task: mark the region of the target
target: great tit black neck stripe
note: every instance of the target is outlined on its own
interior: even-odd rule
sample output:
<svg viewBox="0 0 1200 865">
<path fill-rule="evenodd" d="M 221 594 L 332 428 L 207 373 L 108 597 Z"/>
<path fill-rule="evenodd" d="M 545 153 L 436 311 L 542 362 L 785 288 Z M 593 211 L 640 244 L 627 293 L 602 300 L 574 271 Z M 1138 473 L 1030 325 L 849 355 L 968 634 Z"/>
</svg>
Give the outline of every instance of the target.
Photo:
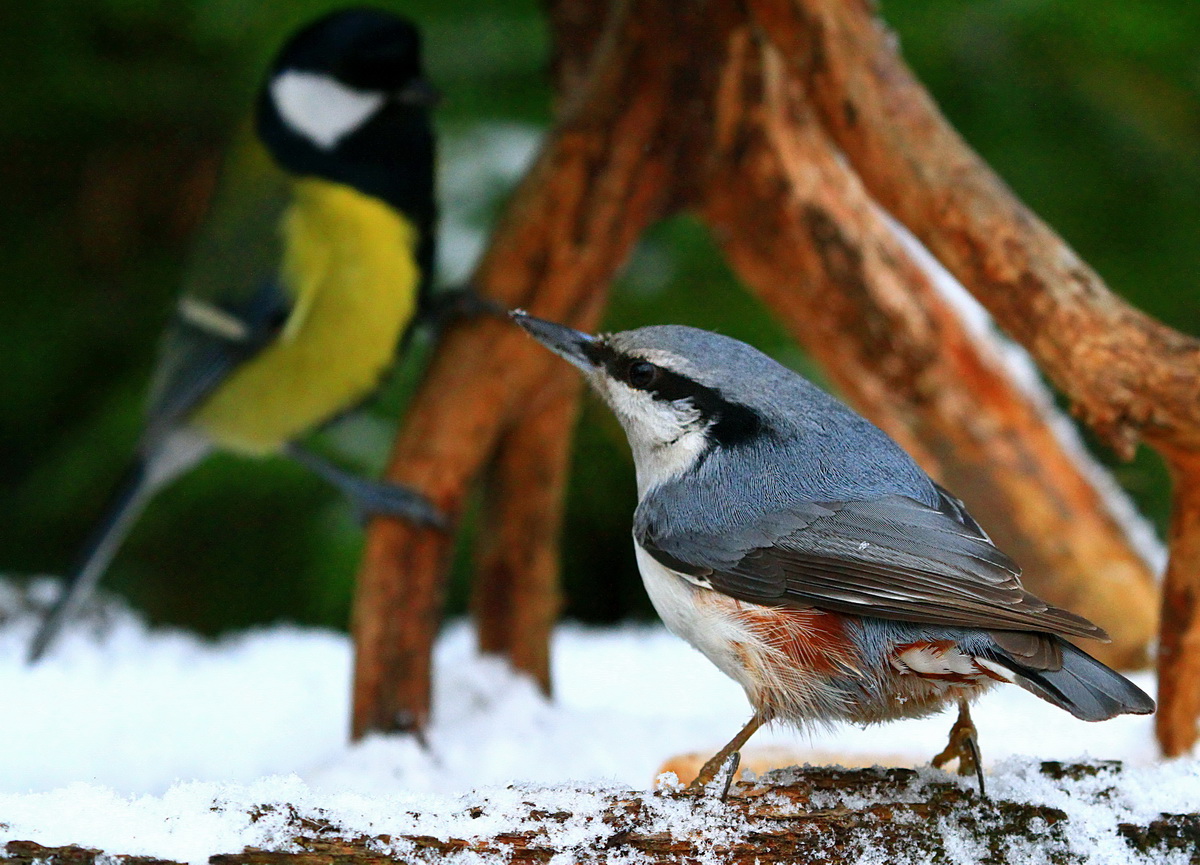
<svg viewBox="0 0 1200 865">
<path fill-rule="evenodd" d="M 689 401 L 709 425 L 705 435 L 715 444 L 725 447 L 735 446 L 767 431 L 765 420 L 757 411 L 745 405 L 728 400 L 715 389 L 656 364 L 657 373 L 649 385 L 636 388 L 648 392 L 657 400 L 668 402 Z M 645 358 L 622 353 L 599 340 L 588 345 L 584 350 L 592 362 L 603 367 L 609 376 L 632 387 L 628 379 L 629 370 L 633 364 L 644 362 Z"/>
</svg>

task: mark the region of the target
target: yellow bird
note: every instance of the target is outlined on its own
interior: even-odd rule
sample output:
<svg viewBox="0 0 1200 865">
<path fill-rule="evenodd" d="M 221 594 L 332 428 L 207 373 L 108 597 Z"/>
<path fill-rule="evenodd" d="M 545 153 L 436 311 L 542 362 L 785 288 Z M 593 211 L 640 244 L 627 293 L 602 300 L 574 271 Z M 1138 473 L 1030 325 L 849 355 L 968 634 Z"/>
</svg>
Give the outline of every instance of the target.
<svg viewBox="0 0 1200 865">
<path fill-rule="evenodd" d="M 298 31 L 279 52 L 258 95 L 252 123 L 232 149 L 211 211 L 201 231 L 174 318 L 165 336 L 148 403 L 145 428 L 133 462 L 65 588 L 34 638 L 29 657 L 37 661 L 102 575 L 150 496 L 216 448 L 253 456 L 284 453 L 339 488 L 362 512 L 387 514 L 437 525 L 441 514 L 414 491 L 348 474 L 297 444 L 297 439 L 360 403 L 376 389 L 415 319 L 433 310 L 429 290 L 434 253 L 434 137 L 429 114 L 437 94 L 422 75 L 420 34 L 411 22 L 381 11 L 354 9 L 329 14 Z"/>
</svg>

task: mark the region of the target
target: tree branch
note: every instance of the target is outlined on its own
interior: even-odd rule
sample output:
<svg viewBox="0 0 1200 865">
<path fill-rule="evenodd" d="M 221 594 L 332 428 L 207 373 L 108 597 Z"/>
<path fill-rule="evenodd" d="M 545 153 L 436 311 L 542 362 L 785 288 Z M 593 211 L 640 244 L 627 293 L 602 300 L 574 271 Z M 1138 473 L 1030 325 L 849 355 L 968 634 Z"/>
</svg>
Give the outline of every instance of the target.
<svg viewBox="0 0 1200 865">
<path fill-rule="evenodd" d="M 1162 605 L 1162 629 L 1158 661 L 1159 708 L 1155 721 L 1160 746 L 1166 756 L 1173 757 L 1188 754 L 1197 741 L 1197 720 L 1200 716 L 1200 455 L 1189 455 L 1170 460 L 1175 490 L 1170 535 L 1171 556 L 1163 588 Z"/>
<path fill-rule="evenodd" d="M 547 695 L 551 688 L 549 643 L 561 605 L 559 585 L 560 538 L 567 474 L 582 382 L 572 375 L 561 391 L 540 392 L 502 439 L 488 477 L 479 562 L 472 584 L 471 607 L 476 623 L 480 651 L 505 655 L 514 668 L 529 674 Z"/>
<path fill-rule="evenodd" d="M 599 51 L 608 58 L 571 105 L 509 204 L 472 283 L 504 307 L 526 306 L 539 315 L 593 330 L 599 320 L 606 283 L 626 259 L 643 230 L 666 210 L 675 153 L 661 144 L 670 118 L 668 79 L 654 47 L 628 33 L 630 17 L 615 18 Z M 478 322 L 454 326 L 439 344 L 392 453 L 387 477 L 422 491 L 446 513 L 456 518 L 472 483 L 492 453 L 498 439 L 531 387 L 568 379 L 574 372 L 548 355 L 522 333 L 502 322 Z M 442 584 L 452 542 L 451 536 L 390 520 L 377 520 L 371 525 L 355 599 L 354 630 L 356 648 L 353 735 L 356 739 L 371 731 L 422 729 L 429 716 L 429 661 L 441 611 Z"/>
<path fill-rule="evenodd" d="M 876 199 L 902 221 L 993 314 L 1000 325 L 1035 356 L 1042 370 L 1071 400 L 1074 410 L 1126 459 L 1142 437 L 1164 454 L 1178 481 L 1161 627 L 1159 744 L 1167 755 L 1180 754 L 1196 742 L 1200 710 L 1200 676 L 1182 674 L 1200 663 L 1200 645 L 1195 645 L 1193 624 L 1200 615 L 1198 525 L 1186 515 L 1195 512 L 1195 491 L 1187 483 L 1200 456 L 1200 341 L 1159 323 L 1114 295 L 1059 237 L 1024 206 L 948 124 L 900 58 L 893 39 L 865 4 L 828 0 L 749 0 L 753 16 L 786 56 L 792 73 L 803 82 L 825 125 Z"/>
<path fill-rule="evenodd" d="M 1048 377 L 1070 398 L 1076 411 L 1123 456 L 1130 456 L 1140 435 L 1158 445 L 1200 451 L 1200 341 L 1172 330 L 1113 295 L 1098 277 L 1050 228 L 1026 208 L 946 121 L 900 57 L 894 39 L 865 3 L 840 0 L 747 0 L 754 17 L 787 58 L 791 70 L 803 82 L 826 127 L 876 200 L 908 227 L 943 264 L 986 306 L 1006 332 L 1031 351 Z"/>
<path fill-rule="evenodd" d="M 746 71 L 728 82 L 717 109 L 720 148 L 705 214 L 733 267 L 817 359 L 843 393 L 967 503 L 999 544 L 1024 565 L 1026 583 L 1040 596 L 1092 618 L 1110 630 L 1114 643 L 1087 647 L 1109 664 L 1140 668 L 1157 620 L 1156 583 L 1145 562 L 1131 549 L 1115 519 L 1073 455 L 1064 449 L 1045 414 L 1012 378 L 992 346 L 968 329 L 958 312 L 913 259 L 826 136 L 772 45 L 755 43 L 746 30 L 739 38 Z"/>
</svg>

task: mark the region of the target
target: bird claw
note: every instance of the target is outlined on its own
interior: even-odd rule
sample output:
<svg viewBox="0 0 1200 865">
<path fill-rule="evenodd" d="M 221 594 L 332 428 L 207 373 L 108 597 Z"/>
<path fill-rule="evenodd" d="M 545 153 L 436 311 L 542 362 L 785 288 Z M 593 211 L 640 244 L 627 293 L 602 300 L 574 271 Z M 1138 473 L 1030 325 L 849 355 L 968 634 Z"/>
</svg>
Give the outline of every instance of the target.
<svg viewBox="0 0 1200 865">
<path fill-rule="evenodd" d="M 965 701 L 960 701 L 958 717 L 950 732 L 949 741 L 945 749 L 933 758 L 931 762 L 934 767 L 940 768 L 953 760 L 958 759 L 957 773 L 961 776 L 975 775 L 977 779 L 981 798 L 987 798 L 977 730 L 970 716 L 969 710 Z"/>
<path fill-rule="evenodd" d="M 718 776 L 723 773 L 725 777 L 719 797 L 722 802 L 726 800 L 733 781 L 740 766 L 741 758 L 740 751 L 730 751 L 723 750 L 706 762 L 695 779 L 686 788 L 687 792 L 703 793 Z"/>
<path fill-rule="evenodd" d="M 725 779 L 720 797 L 721 802 L 726 801 L 731 785 L 740 766 L 741 758 L 740 751 L 734 751 L 725 762 L 723 769 L 726 773 Z"/>
<path fill-rule="evenodd" d="M 696 778 L 687 786 L 687 792 L 702 793 L 724 767 L 729 766 L 728 776 L 724 784 L 721 800 L 725 800 L 740 762 L 740 749 L 757 730 L 772 718 L 769 710 L 756 713 L 731 741 L 704 764 Z"/>
<path fill-rule="evenodd" d="M 408 488 L 396 484 L 359 479 L 352 487 L 342 489 L 352 502 L 359 522 L 364 525 L 372 519 L 378 517 L 391 517 L 445 531 L 449 525 L 447 517 L 424 496 Z"/>
</svg>

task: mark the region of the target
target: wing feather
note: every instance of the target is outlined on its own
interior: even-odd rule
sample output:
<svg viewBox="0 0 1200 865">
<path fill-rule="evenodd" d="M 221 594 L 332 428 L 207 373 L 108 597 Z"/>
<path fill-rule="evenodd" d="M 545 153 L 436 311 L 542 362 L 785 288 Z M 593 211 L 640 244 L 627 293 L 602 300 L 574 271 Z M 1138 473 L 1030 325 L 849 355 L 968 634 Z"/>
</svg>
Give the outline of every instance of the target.
<svg viewBox="0 0 1200 865">
<path fill-rule="evenodd" d="M 280 284 L 279 268 L 282 255 L 281 223 L 290 200 L 291 182 L 247 127 L 231 150 L 214 202 L 198 234 L 184 281 L 180 309 L 166 328 L 147 406 L 147 425 L 142 447 L 153 447 L 234 370 L 270 342 L 288 315 L 292 299 Z M 194 310 L 204 311 L 213 322 L 209 325 Z"/>
<path fill-rule="evenodd" d="M 907 496 L 894 495 L 867 501 L 799 503 L 785 514 L 776 514 L 719 537 L 691 532 L 660 534 L 651 523 L 638 525 L 638 542 L 664 565 L 707 580 L 713 589 L 744 601 L 767 605 L 814 607 L 842 613 L 939 625 L 1014 631 L 1034 631 L 1107 640 L 1107 634 L 1086 619 L 1043 602 L 1021 586 L 1019 566 L 995 546 L 958 500 L 938 487 L 939 505 L 933 508 Z"/>
</svg>

